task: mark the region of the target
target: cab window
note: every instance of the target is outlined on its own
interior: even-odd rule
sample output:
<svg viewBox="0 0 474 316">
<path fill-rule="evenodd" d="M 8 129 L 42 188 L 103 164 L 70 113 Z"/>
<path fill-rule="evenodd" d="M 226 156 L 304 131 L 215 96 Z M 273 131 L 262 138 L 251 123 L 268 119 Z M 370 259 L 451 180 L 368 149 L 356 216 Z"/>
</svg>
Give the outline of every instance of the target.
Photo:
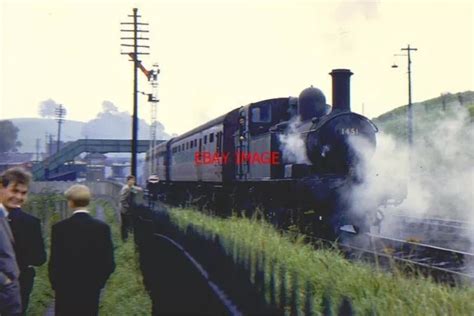
<svg viewBox="0 0 474 316">
<path fill-rule="evenodd" d="M 252 108 L 251 111 L 252 123 L 271 123 L 271 109 L 269 105 L 264 105 L 266 106 L 257 106 Z"/>
</svg>

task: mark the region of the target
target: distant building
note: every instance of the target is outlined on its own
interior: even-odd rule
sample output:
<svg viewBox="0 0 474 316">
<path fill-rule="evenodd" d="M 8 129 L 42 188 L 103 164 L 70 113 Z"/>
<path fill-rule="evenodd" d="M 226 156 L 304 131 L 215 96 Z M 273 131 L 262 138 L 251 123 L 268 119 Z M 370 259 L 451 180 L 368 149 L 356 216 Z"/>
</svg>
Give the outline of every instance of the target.
<svg viewBox="0 0 474 316">
<path fill-rule="evenodd" d="M 33 159 L 35 154 L 33 153 L 0 153 L 0 173 L 12 167 L 22 167 L 28 170 L 30 170 L 32 166 L 31 160 L 32 161 Z"/>
<path fill-rule="evenodd" d="M 105 162 L 107 158 L 105 155 L 98 153 L 89 153 L 91 154 L 87 154 L 84 158 L 84 162 L 85 161 L 87 166 L 86 179 L 88 181 L 103 181 L 105 178 Z"/>
<path fill-rule="evenodd" d="M 109 179 L 112 180 L 120 182 L 125 182 L 126 177 L 130 174 L 131 170 L 131 164 L 128 162 L 125 162 L 121 163 L 114 163 L 111 165 L 112 171 L 112 173 Z"/>
</svg>

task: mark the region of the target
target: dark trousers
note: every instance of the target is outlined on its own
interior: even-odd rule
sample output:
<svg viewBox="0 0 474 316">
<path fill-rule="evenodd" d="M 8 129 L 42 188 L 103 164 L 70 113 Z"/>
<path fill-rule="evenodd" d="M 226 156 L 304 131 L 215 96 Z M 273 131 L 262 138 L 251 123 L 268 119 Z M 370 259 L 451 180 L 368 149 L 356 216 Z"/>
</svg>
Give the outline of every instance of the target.
<svg viewBox="0 0 474 316">
<path fill-rule="evenodd" d="M 32 267 L 28 267 L 20 270 L 20 275 L 19 280 L 21 297 L 23 312 L 25 315 L 28 307 L 30 295 L 33 288 L 34 281 L 35 275 L 35 269 Z"/>
<path fill-rule="evenodd" d="M 121 236 L 123 241 L 126 241 L 128 238 L 128 234 L 129 232 L 133 232 L 133 225 L 134 225 L 133 221 L 133 217 L 131 214 L 127 214 L 121 213 Z"/>
<path fill-rule="evenodd" d="M 100 294 L 100 289 L 68 289 L 64 290 L 57 290 L 55 294 L 55 316 L 94 316 L 98 315 L 98 311 Z"/>
</svg>

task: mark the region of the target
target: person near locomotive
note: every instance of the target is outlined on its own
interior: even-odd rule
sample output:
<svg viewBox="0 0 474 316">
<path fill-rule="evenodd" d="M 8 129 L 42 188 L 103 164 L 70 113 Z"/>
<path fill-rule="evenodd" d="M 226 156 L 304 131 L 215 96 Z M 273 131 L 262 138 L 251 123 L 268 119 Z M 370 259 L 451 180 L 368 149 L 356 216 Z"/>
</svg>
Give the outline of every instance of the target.
<svg viewBox="0 0 474 316">
<path fill-rule="evenodd" d="M 49 264 L 49 277 L 51 285 L 55 293 L 55 316 L 90 316 L 98 314 L 100 292 L 115 268 L 114 254 L 110 228 L 107 224 L 91 216 L 87 208 L 90 202 L 91 194 L 87 186 L 77 184 L 70 187 L 65 193 L 69 208 L 74 212 L 72 216 L 53 225 L 51 237 L 51 248 Z"/>
<path fill-rule="evenodd" d="M 130 175 L 126 177 L 127 183 L 123 186 L 120 192 L 120 204 L 121 226 L 121 236 L 123 241 L 126 241 L 128 238 L 128 234 L 133 230 L 134 220 L 134 211 L 133 207 L 134 205 L 133 201 L 134 195 L 142 189 L 135 185 L 136 181 L 136 176 Z"/>
<path fill-rule="evenodd" d="M 28 307 L 30 294 L 33 288 L 34 280 L 36 272 L 33 266 L 40 266 L 45 263 L 47 258 L 42 234 L 41 221 L 36 217 L 24 212 L 21 208 L 27 199 L 28 192 L 31 179 L 31 174 L 21 168 L 15 167 L 7 170 L 1 175 L 1 179 L 0 189 L 3 193 L 3 201 L 4 209 L 8 212 L 7 217 L 14 239 L 14 249 L 20 273 L 19 280 L 23 314 L 25 314 Z"/>
<path fill-rule="evenodd" d="M 159 189 L 159 184 L 160 178 L 156 175 L 152 175 L 148 178 L 147 182 L 148 200 L 148 205 L 152 210 L 155 204 L 155 203 L 158 199 Z"/>
</svg>

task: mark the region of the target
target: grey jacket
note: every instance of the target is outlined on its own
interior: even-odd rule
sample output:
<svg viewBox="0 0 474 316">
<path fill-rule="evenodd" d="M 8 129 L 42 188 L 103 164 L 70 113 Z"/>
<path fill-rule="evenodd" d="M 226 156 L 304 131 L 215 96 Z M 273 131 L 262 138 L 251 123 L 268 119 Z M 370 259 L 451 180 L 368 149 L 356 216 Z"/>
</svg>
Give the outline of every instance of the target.
<svg viewBox="0 0 474 316">
<path fill-rule="evenodd" d="M 136 194 L 138 193 L 142 193 L 143 191 L 140 187 L 136 186 L 129 187 L 128 185 L 124 185 L 121 190 L 120 193 L 120 210 L 122 214 L 126 214 L 130 215 L 132 212 L 131 207 L 134 202 L 133 199 L 134 199 Z"/>
<path fill-rule="evenodd" d="M 14 242 L 12 233 L 6 218 L 5 218 L 2 210 L 0 209 L 0 315 L 15 315 L 21 313 L 21 301 L 20 290 L 18 281 L 19 271 L 13 247 Z M 3 207 L 0 203 L 0 208 Z"/>
<path fill-rule="evenodd" d="M 129 213 L 130 209 L 130 205 L 131 193 L 132 190 L 131 189 L 128 185 L 124 185 L 121 190 L 120 193 L 120 199 L 119 197 L 120 205 L 120 211 L 122 214 L 126 214 Z"/>
</svg>

